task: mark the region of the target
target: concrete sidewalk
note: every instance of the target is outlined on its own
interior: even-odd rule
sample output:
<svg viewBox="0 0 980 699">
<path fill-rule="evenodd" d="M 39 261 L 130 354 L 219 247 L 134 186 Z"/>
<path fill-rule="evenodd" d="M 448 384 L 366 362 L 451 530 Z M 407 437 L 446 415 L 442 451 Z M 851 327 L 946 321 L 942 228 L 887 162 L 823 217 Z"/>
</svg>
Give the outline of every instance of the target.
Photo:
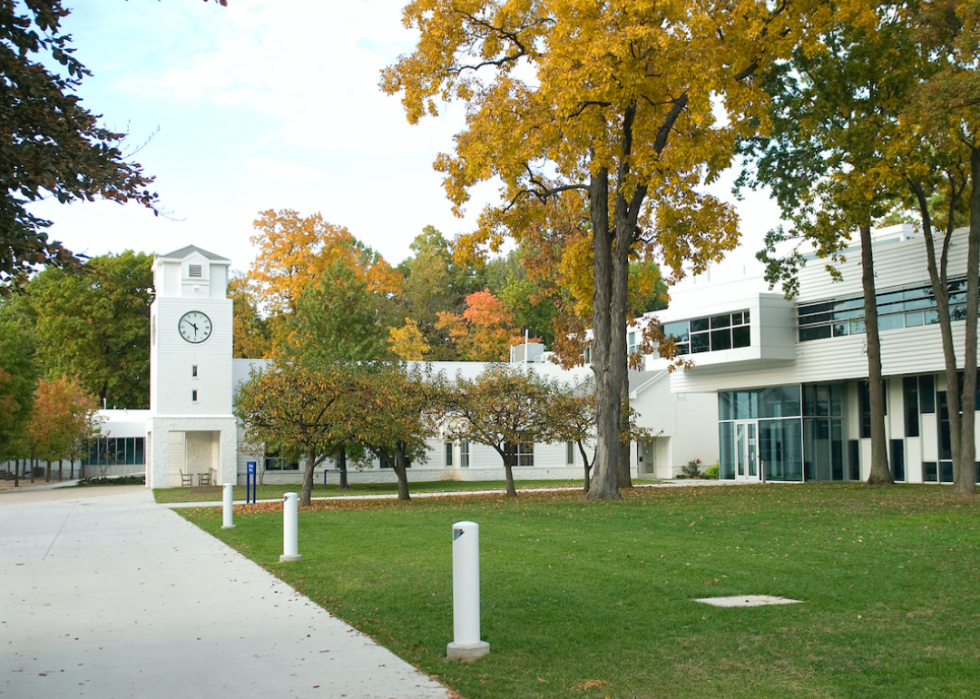
<svg viewBox="0 0 980 699">
<path fill-rule="evenodd" d="M 44 493 L 62 499 L 40 499 L 41 492 L 0 498 L 0 697 L 98 697 L 104 699 L 198 697 L 302 697 L 366 699 L 447 699 L 448 691 L 243 557 L 165 508 L 154 504 L 150 491 L 140 488 L 75 489 L 74 497 L 64 498 L 65 490 Z"/>
</svg>

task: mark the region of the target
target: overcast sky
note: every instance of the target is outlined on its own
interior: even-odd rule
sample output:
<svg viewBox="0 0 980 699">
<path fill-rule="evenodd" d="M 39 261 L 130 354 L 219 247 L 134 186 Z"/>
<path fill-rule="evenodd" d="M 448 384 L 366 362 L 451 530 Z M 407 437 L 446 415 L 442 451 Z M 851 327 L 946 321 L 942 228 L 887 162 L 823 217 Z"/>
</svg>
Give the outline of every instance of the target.
<svg viewBox="0 0 980 699">
<path fill-rule="evenodd" d="M 156 176 L 155 188 L 169 217 L 156 218 L 140 206 L 96 202 L 64 206 L 45 201 L 31 210 L 54 221 L 50 234 L 74 251 L 94 255 L 131 249 L 162 254 L 191 243 L 231 259 L 235 269 L 246 270 L 255 254 L 249 240 L 258 211 L 291 208 L 306 216 L 319 211 L 327 221 L 344 226 L 395 265 L 409 254 L 409 244 L 425 225 L 432 224 L 449 237 L 472 229 L 481 205 L 497 195 L 492 185 L 478 192 L 465 220 L 453 216 L 432 163 L 438 153 L 452 151 L 452 135 L 463 127 L 463 106 L 454 104 L 440 118 L 409 126 L 397 98 L 386 96 L 378 88 L 380 70 L 414 48 L 414 36 L 400 25 L 403 0 L 229 0 L 229 8 L 194 0 L 67 0 L 72 12 L 63 27 L 73 35 L 78 58 L 93 72 L 80 89 L 84 103 L 107 127 L 129 133 L 127 144 L 148 173 Z M 763 197 L 755 196 L 740 207 L 749 255 L 776 220 L 775 208 Z M 727 184 L 714 190 L 730 200 Z"/>
</svg>

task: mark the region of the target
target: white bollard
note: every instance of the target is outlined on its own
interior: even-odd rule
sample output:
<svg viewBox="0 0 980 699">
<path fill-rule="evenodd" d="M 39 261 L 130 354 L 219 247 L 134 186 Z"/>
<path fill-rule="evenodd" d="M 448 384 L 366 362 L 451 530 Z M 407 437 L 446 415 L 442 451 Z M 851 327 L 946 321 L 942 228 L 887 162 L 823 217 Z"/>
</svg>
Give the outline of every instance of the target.
<svg viewBox="0 0 980 699">
<path fill-rule="evenodd" d="M 464 521 L 455 523 L 452 528 L 453 536 L 452 550 L 453 554 L 453 592 L 454 642 L 447 644 L 447 659 L 472 661 L 487 655 L 490 650 L 489 643 L 481 641 L 480 622 L 479 529 L 479 525 L 473 522 Z"/>
<path fill-rule="evenodd" d="M 233 484 L 229 483 L 225 483 L 223 486 L 223 523 L 222 528 L 225 529 L 234 528 L 233 519 Z"/>
<path fill-rule="evenodd" d="M 286 492 L 284 496 L 283 525 L 283 542 L 284 553 L 280 557 L 280 562 L 297 561 L 303 558 L 298 552 L 298 497 L 296 492 Z"/>
</svg>

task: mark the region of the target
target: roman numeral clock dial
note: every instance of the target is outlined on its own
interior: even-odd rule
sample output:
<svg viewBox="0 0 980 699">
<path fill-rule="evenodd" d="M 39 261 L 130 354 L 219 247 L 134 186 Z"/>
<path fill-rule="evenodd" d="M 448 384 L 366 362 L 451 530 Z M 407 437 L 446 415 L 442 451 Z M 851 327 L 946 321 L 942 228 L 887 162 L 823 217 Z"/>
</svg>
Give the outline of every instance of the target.
<svg viewBox="0 0 980 699">
<path fill-rule="evenodd" d="M 211 320 L 203 312 L 197 311 L 189 311 L 180 318 L 178 326 L 179 332 L 182 338 L 186 341 L 195 344 L 203 342 L 210 337 L 212 330 Z"/>
</svg>

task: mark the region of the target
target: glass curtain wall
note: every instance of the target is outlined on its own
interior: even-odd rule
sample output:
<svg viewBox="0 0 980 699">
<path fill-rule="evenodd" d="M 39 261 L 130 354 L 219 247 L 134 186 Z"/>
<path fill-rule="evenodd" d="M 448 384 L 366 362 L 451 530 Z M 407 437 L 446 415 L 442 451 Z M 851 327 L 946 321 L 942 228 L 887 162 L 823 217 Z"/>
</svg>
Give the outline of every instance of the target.
<svg viewBox="0 0 980 699">
<path fill-rule="evenodd" d="M 724 392 L 719 392 L 720 478 L 731 479 L 735 477 L 737 455 L 735 446 L 736 430 L 736 421 L 752 421 L 757 423 L 760 443 L 759 455 L 766 480 L 783 481 L 799 481 L 803 479 L 802 397 L 800 384 Z"/>
<path fill-rule="evenodd" d="M 803 416 L 804 472 L 805 481 L 837 481 L 844 480 L 843 397 L 843 386 L 839 384 L 822 384 L 818 385 L 803 385 Z"/>
</svg>

